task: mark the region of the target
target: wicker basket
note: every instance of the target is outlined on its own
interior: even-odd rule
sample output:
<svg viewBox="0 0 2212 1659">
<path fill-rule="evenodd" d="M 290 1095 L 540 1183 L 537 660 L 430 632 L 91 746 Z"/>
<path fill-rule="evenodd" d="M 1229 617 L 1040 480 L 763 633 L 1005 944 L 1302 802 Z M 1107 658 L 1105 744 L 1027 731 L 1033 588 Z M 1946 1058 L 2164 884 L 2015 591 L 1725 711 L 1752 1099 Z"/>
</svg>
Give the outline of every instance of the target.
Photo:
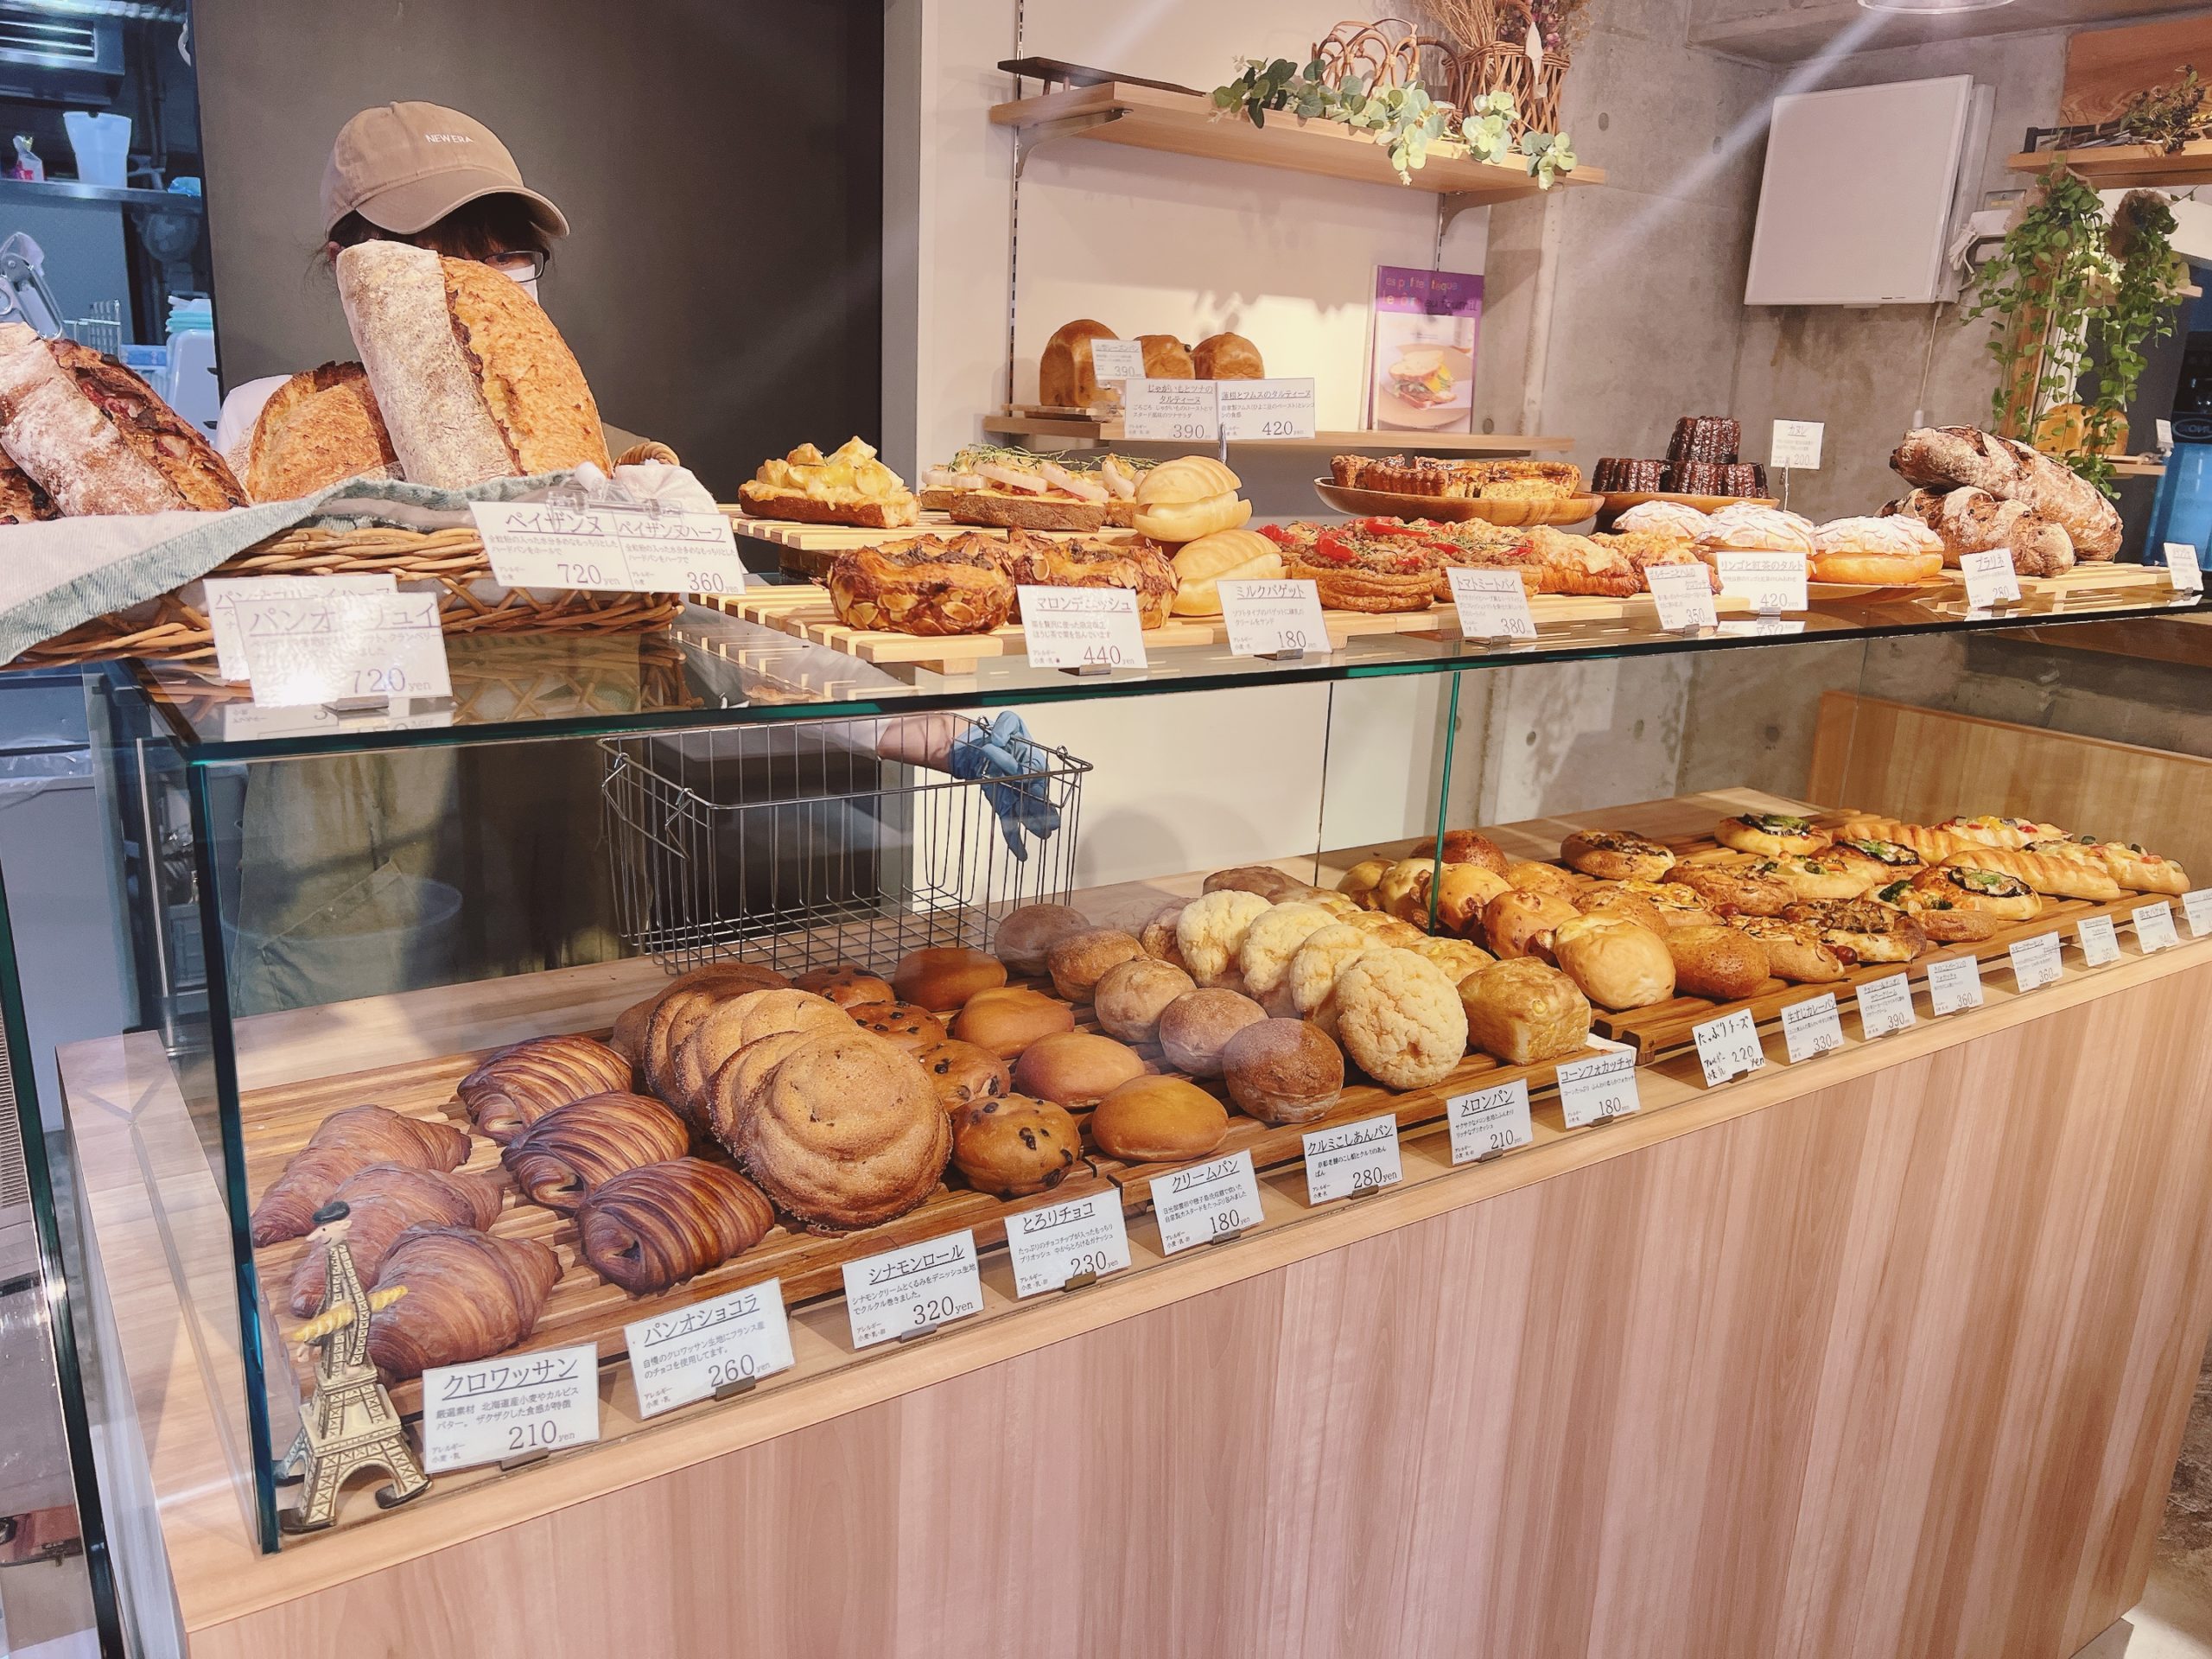
<svg viewBox="0 0 2212 1659">
<path fill-rule="evenodd" d="M 302 528 L 270 537 L 225 561 L 210 576 L 247 577 L 391 574 L 401 585 L 434 583 L 440 590 L 441 622 L 448 635 L 497 632 L 602 633 L 668 627 L 683 613 L 682 598 L 666 594 L 566 590 L 538 596 L 519 589 L 477 590 L 493 580 L 481 540 L 473 527 L 418 532 L 386 526 L 343 531 Z M 81 663 L 123 658 L 176 661 L 212 661 L 215 653 L 208 618 L 175 593 L 92 620 L 24 652 L 15 662 L 26 666 Z M 665 446 L 646 443 L 625 453 L 620 463 L 677 459 Z"/>
<path fill-rule="evenodd" d="M 1516 141 L 1528 130 L 1547 132 L 1558 130 L 1559 107 L 1569 59 L 1565 52 L 1547 53 L 1540 67 L 1531 63 L 1524 41 L 1533 24 L 1532 13 L 1518 0 L 1494 0 L 1491 36 L 1478 46 L 1464 48 L 1448 39 L 1422 33 L 1416 23 L 1394 17 L 1341 22 L 1313 47 L 1311 56 L 1322 65 L 1321 79 L 1334 88 L 1356 73 L 1369 87 L 1401 86 L 1419 80 L 1455 111 L 1465 111 L 1478 97 L 1501 91 L 1512 95 L 1518 115 L 1508 126 L 1508 137 Z"/>
</svg>

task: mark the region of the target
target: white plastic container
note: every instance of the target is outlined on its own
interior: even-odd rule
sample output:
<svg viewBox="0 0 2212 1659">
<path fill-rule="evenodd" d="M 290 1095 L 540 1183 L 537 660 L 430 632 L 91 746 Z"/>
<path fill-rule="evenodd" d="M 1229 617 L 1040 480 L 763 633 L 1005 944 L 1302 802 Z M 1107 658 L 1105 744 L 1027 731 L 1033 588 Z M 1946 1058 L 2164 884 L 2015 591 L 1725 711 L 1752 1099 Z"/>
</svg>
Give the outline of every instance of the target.
<svg viewBox="0 0 2212 1659">
<path fill-rule="evenodd" d="M 75 158 L 79 180 L 85 183 L 118 188 L 126 186 L 128 154 L 132 123 L 128 116 L 70 111 L 64 113 L 65 128 Z"/>
</svg>

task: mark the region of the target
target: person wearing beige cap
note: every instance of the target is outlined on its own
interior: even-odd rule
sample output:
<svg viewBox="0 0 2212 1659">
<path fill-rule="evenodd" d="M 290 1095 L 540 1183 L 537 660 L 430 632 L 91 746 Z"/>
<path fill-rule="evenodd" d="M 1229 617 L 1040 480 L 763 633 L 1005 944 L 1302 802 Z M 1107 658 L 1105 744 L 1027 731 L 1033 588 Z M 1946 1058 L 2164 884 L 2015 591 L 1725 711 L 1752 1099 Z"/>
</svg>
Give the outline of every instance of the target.
<svg viewBox="0 0 2212 1659">
<path fill-rule="evenodd" d="M 326 257 L 332 260 L 346 247 L 376 239 L 405 242 L 450 257 L 479 261 L 512 277 L 533 296 L 554 241 L 569 234 L 568 219 L 550 199 L 527 186 L 511 153 L 487 126 L 461 111 L 426 102 L 401 101 L 365 109 L 347 121 L 336 137 L 322 179 L 321 200 Z M 226 397 L 219 421 L 215 447 L 227 457 L 248 438 L 264 404 L 289 377 L 273 376 L 242 384 Z"/>
</svg>

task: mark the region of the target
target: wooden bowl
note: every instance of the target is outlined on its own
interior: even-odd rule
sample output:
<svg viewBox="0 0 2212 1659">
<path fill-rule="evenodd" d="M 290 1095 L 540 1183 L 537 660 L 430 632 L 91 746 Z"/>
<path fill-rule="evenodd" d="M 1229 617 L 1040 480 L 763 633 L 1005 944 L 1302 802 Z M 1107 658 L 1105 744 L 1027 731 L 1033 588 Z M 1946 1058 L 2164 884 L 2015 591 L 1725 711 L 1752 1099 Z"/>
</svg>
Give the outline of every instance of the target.
<svg viewBox="0 0 2212 1659">
<path fill-rule="evenodd" d="M 1602 505 L 1599 496 L 1585 494 L 1529 499 L 1440 497 L 1369 490 L 1340 486 L 1327 479 L 1316 479 L 1313 485 L 1324 502 L 1343 512 L 1366 517 L 1394 517 L 1442 523 L 1485 522 L 1508 527 L 1569 524 L 1591 518 Z"/>
</svg>

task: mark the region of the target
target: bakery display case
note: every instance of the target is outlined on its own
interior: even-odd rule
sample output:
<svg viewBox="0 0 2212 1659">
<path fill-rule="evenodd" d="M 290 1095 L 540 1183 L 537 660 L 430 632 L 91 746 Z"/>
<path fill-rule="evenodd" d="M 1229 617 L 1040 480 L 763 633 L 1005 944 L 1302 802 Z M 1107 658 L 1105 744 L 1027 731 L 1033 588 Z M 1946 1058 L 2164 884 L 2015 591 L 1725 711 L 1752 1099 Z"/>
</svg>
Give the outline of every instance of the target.
<svg viewBox="0 0 2212 1659">
<path fill-rule="evenodd" d="M 128 1375 L 178 1615 L 198 1651 L 248 1651 L 391 1574 L 472 1573 L 497 1539 L 683 1525 L 800 1491 L 932 1560 L 949 1502 L 1013 1504 L 1024 1534 L 1130 1536 L 1148 1505 L 1205 1506 L 1210 1484 L 1258 1503 L 1310 1435 L 1360 1504 L 1484 1504 L 1497 1563 L 1567 1464 L 1645 1442 L 1628 1399 L 1665 1395 L 1711 1457 L 1726 1393 L 1688 1340 L 1707 1260 L 1728 1283 L 1711 1363 L 1815 1297 L 1834 1326 L 1798 1357 L 1840 1401 L 1868 1382 L 1851 1355 L 1935 1290 L 1929 1264 L 1882 1284 L 1891 1230 L 1960 1262 L 1941 1351 L 1981 1354 L 1990 1382 L 1948 1402 L 1891 1377 L 1897 1412 L 1993 1412 L 2012 1372 L 2053 1369 L 2049 1422 L 2117 1400 L 2084 1445 L 2126 1448 L 2128 1477 L 2087 1495 L 2008 1456 L 1984 1467 L 2118 1547 L 2161 1473 L 2206 1310 L 2183 1265 L 2212 1189 L 2202 1128 L 2202 1061 L 2163 1042 L 2212 969 L 2211 849 L 2168 807 L 2192 762 L 2144 748 L 2087 790 L 2059 733 L 2035 766 L 1992 765 L 1982 718 L 1936 706 L 2005 648 L 2071 634 L 2069 594 L 1985 617 L 1864 595 L 1793 619 L 1673 636 L 1614 617 L 1492 646 L 1441 626 L 1274 659 L 1158 642 L 1144 668 L 1069 673 L 1002 652 L 942 672 L 747 619 L 778 588 L 692 609 L 670 639 L 454 640 L 449 705 L 266 710 L 175 664 L 107 673 L 116 744 L 181 811 L 206 988 L 157 1029 L 67 1050 L 61 1065 L 113 1373 Z M 2008 1205 L 2070 1230 L 2061 1254 L 2130 1285 L 2079 1322 L 2030 1240 L 1967 1241 Z M 1033 1409 L 1043 1389 L 1079 1414 L 1052 1461 L 1075 1485 L 1046 1492 L 975 1412 Z M 1322 1398 L 1238 1432 L 1229 1403 L 1175 1423 L 1218 1340 L 1224 1387 L 1311 1375 Z M 364 1401 L 386 1460 L 350 1481 L 319 1472 L 344 1400 Z M 1426 1474 L 1406 1461 L 1454 1419 L 1468 1375 L 1512 1403 Z M 1992 1357 L 1976 1313 L 2001 1286 L 2052 1326 Z M 585 1574 L 603 1609 L 715 1597 L 641 1562 L 630 1589 Z M 1716 1468 L 1661 1458 L 1652 1484 L 1669 1503 L 1721 1503 Z M 1829 1466 L 1834 1524 L 1913 1472 L 1906 1444 L 1862 1487 Z M 851 1613 L 868 1625 L 944 1605 L 905 1573 Z M 2137 604 L 2193 629 L 2196 602 L 2139 588 L 2100 598 L 2093 631 Z M 1521 1616 L 1549 1630 L 1575 1596 L 1556 1565 L 1533 1570 Z M 511 1594 L 553 1605 L 583 1592 L 551 1546 Z M 1269 1569 L 1225 1555 L 1208 1567 L 1207 1605 L 1262 1592 Z M 798 1557 L 746 1549 L 730 1593 L 768 1597 Z M 404 1647 L 444 1616 L 405 1596 L 366 1624 Z M 1788 1442 L 1816 1463 L 1835 1426 L 1808 1395 Z M 1595 1475 L 1573 1524 L 1599 1528 L 1624 1497 Z M 820 1633 L 843 1590 L 770 1634 Z M 1129 1646 L 1154 1645 L 1162 1627 L 1121 1608 Z M 2164 1320 L 2157 1361 L 2115 1369 Z M 1988 1549 L 2002 1529 L 1941 1510 Z M 952 1620 L 976 1642 L 1043 1638 Z M 1285 1497 L 1286 1524 L 1338 1526 Z"/>
</svg>

